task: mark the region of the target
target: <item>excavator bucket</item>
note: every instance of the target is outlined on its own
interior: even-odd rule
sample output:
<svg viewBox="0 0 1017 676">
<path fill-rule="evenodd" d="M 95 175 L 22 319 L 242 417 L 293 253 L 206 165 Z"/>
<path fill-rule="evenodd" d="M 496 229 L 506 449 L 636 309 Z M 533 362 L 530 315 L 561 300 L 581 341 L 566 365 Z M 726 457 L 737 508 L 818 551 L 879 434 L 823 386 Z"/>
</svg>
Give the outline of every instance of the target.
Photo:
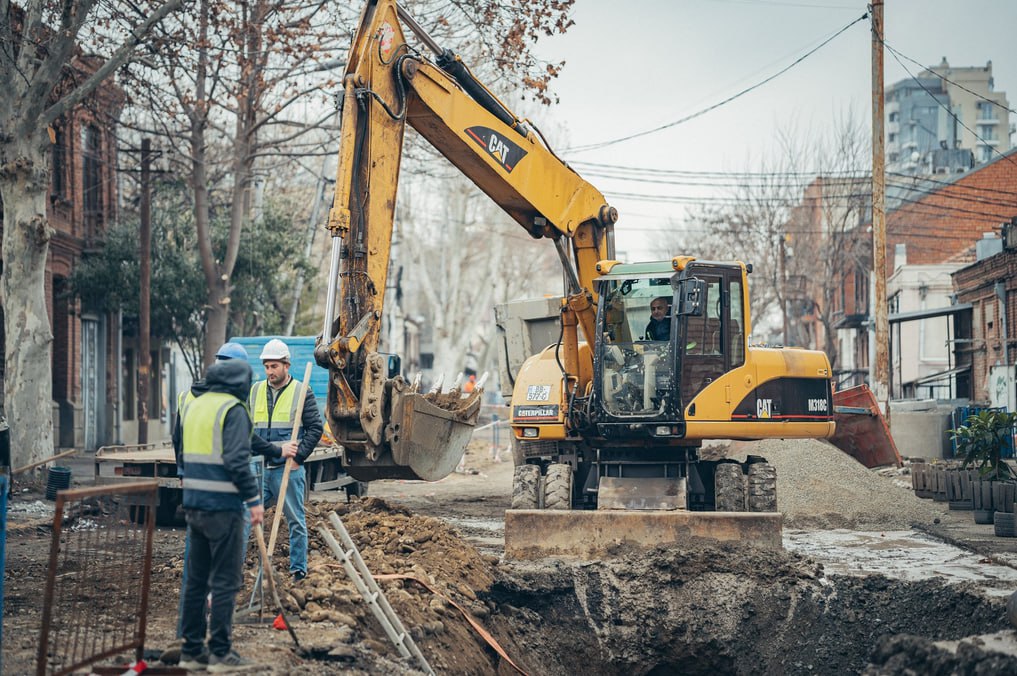
<svg viewBox="0 0 1017 676">
<path fill-rule="evenodd" d="M 833 398 L 836 433 L 828 441 L 869 468 L 892 465 L 900 467 L 902 461 L 885 419 L 880 411 L 876 398 L 865 384 L 835 392 Z"/>
<path fill-rule="evenodd" d="M 344 465 L 351 476 L 360 481 L 395 479 L 437 481 L 452 473 L 462 457 L 480 413 L 482 392 L 480 388 L 463 398 L 457 389 L 446 393 L 421 394 L 394 388 L 391 395 L 390 413 L 385 422 L 383 443 L 377 447 L 373 456 L 369 457 L 363 453 L 344 450 Z"/>
<path fill-rule="evenodd" d="M 394 398 L 392 418 L 393 435 L 389 441 L 394 462 L 409 469 L 417 479 L 436 481 L 453 472 L 463 455 L 479 416 L 482 393 L 476 392 L 462 400 L 456 391 L 453 396 L 449 394 L 401 394 Z"/>
</svg>

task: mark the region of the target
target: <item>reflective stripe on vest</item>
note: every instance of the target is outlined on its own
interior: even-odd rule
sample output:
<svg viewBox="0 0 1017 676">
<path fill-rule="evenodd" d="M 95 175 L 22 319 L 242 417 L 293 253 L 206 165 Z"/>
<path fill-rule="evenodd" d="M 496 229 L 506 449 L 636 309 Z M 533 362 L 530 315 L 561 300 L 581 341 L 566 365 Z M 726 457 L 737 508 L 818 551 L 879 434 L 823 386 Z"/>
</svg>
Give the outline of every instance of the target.
<svg viewBox="0 0 1017 676">
<path fill-rule="evenodd" d="M 222 493 L 239 493 L 223 463 L 222 448 L 223 427 L 226 415 L 234 406 L 243 405 L 239 399 L 226 393 L 208 392 L 187 402 L 182 412 L 184 474 L 183 489 Z"/>
<path fill-rule="evenodd" d="M 271 417 L 268 412 L 268 381 L 260 381 L 254 384 L 250 393 L 249 402 L 254 432 L 265 438 L 264 431 L 270 429 L 281 438 L 289 439 L 295 423 L 297 412 L 297 397 L 293 395 L 297 391 L 296 381 L 291 379 L 287 385 L 277 396 Z"/>
<path fill-rule="evenodd" d="M 189 388 L 178 394 L 177 403 L 177 416 L 182 419 L 183 411 L 187 405 L 195 399 L 194 395 Z"/>
</svg>

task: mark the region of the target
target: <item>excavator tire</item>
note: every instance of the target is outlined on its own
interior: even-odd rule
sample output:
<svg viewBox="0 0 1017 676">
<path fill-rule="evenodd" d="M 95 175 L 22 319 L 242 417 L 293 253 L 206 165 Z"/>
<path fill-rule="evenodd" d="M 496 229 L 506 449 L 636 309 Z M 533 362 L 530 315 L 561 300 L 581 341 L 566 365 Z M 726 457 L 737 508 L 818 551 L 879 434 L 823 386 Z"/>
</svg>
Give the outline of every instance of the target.
<svg viewBox="0 0 1017 676">
<path fill-rule="evenodd" d="M 749 464 L 748 474 L 748 487 L 747 506 L 749 512 L 777 512 L 776 482 L 776 469 L 767 462 Z"/>
<path fill-rule="evenodd" d="M 544 483 L 544 508 L 551 510 L 571 510 L 571 504 L 573 481 L 572 467 L 568 464 L 556 463 L 548 465 Z"/>
<path fill-rule="evenodd" d="M 745 478 L 740 464 L 732 462 L 723 462 L 717 465 L 715 472 L 715 499 L 716 511 L 723 512 L 746 512 L 746 491 Z"/>
<path fill-rule="evenodd" d="M 520 465 L 515 467 L 513 477 L 512 488 L 511 509 L 539 509 L 540 468 L 536 465 Z"/>
</svg>

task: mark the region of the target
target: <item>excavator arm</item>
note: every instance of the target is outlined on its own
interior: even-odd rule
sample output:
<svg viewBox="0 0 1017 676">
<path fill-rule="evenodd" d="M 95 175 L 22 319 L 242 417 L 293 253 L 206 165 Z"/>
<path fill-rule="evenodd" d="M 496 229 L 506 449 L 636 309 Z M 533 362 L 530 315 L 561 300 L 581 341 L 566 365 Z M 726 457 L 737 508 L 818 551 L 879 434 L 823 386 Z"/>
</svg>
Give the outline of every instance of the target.
<svg viewBox="0 0 1017 676">
<path fill-rule="evenodd" d="M 517 117 L 475 78 L 456 53 L 440 47 L 394 0 L 369 0 L 362 13 L 343 80 L 341 136 L 335 195 L 327 226 L 332 236 L 329 283 L 321 340 L 316 350 L 317 361 L 331 372 L 326 414 L 333 432 L 346 451 L 351 474 L 359 479 L 390 478 L 438 479 L 450 472 L 462 453 L 479 410 L 480 390 L 463 399 L 455 386 L 450 392 L 421 394 L 388 371 L 386 358 L 377 353 L 388 270 L 400 164 L 407 122 L 534 238 L 553 241 L 568 281 L 568 292 L 562 303 L 564 377 L 574 380 L 579 370 L 578 326 L 591 341 L 595 322 L 594 280 L 598 262 L 614 258 L 613 227 L 618 215 L 599 192 L 558 158 L 528 122 Z M 406 41 L 405 26 L 437 57 L 432 61 Z"/>
</svg>

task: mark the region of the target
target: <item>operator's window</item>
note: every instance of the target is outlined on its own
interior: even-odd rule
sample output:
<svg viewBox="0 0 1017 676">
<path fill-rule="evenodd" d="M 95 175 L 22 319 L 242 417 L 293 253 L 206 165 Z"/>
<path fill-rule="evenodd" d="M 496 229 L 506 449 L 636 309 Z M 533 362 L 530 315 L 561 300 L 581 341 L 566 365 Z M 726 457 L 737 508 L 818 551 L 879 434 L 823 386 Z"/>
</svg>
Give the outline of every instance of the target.
<svg viewBox="0 0 1017 676">
<path fill-rule="evenodd" d="M 651 415 L 663 412 L 672 376 L 672 360 L 670 356 L 670 340 L 673 292 L 668 278 L 634 278 L 611 282 L 604 293 L 603 308 L 603 330 L 608 338 L 604 345 L 601 362 L 603 366 L 603 394 L 606 411 L 614 415 Z"/>
<path fill-rule="evenodd" d="M 741 277 L 728 279 L 729 297 L 729 333 L 730 347 L 729 351 L 731 368 L 740 367 L 744 362 L 744 310 Z"/>
<path fill-rule="evenodd" d="M 721 318 L 723 314 L 721 284 L 720 278 L 705 278 L 706 290 L 704 301 L 704 313 L 700 316 L 689 316 L 687 321 L 686 354 L 691 355 L 723 355 L 722 328 Z"/>
</svg>

